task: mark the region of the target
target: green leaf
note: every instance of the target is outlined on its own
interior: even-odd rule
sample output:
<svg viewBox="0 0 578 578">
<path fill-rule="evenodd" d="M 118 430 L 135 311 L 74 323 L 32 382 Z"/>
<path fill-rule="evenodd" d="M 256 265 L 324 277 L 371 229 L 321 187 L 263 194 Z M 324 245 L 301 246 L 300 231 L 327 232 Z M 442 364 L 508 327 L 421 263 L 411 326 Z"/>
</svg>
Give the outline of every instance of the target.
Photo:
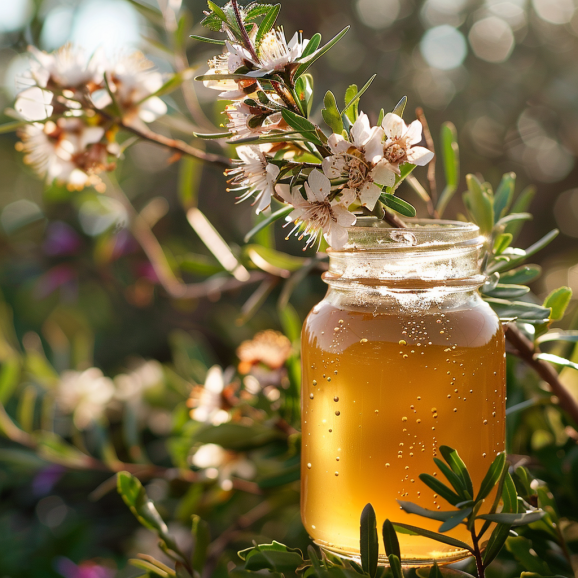
<svg viewBox="0 0 578 578">
<path fill-rule="evenodd" d="M 405 512 L 423 517 L 440 521 L 445 521 L 449 519 L 459 512 L 459 510 L 446 511 L 428 510 L 414 503 L 405 501 L 397 500 L 401 507 Z"/>
<path fill-rule="evenodd" d="M 447 532 L 453 529 L 459 525 L 466 518 L 473 512 L 473 508 L 469 507 L 460 510 L 452 516 L 442 523 L 438 530 L 443 533 Z"/>
<path fill-rule="evenodd" d="M 199 431 L 195 433 L 194 439 L 201 443 L 212 443 L 220 445 L 224 448 L 235 451 L 245 451 L 256 448 L 263 447 L 279 439 L 284 439 L 284 434 L 280 431 L 274 429 L 263 424 L 255 423 L 251 425 L 245 425 L 238 423 L 229 423 L 231 422 L 215 426 L 210 425 L 202 427 Z"/>
<path fill-rule="evenodd" d="M 234 133 L 230 132 L 226 132 L 228 133 L 193 133 L 193 136 L 204 140 L 217 140 L 223 138 L 228 138 L 234 135 Z"/>
<path fill-rule="evenodd" d="M 530 524 L 541 519 L 546 513 L 542 511 L 537 512 L 515 513 L 507 513 L 487 514 L 478 516 L 478 519 L 482 519 L 497 523 L 506 524 L 512 526 L 521 526 Z"/>
<path fill-rule="evenodd" d="M 344 108 L 343 112 L 349 120 L 352 125 L 357 120 L 358 114 L 358 108 L 359 110 L 358 101 L 350 107 L 346 109 Z M 347 89 L 345 93 L 344 106 L 347 106 L 348 102 L 352 102 L 355 97 L 358 93 L 358 86 L 355 84 L 351 84 Z"/>
<path fill-rule="evenodd" d="M 208 6 L 211 11 L 221 20 L 225 23 L 228 23 L 228 19 L 224 11 L 216 4 L 210 0 L 208 0 Z"/>
<path fill-rule="evenodd" d="M 540 353 L 534 357 L 554 364 L 574 369 L 578 369 L 578 364 L 564 358 L 560 357 L 556 355 L 544 353 Z"/>
<path fill-rule="evenodd" d="M 272 6 L 259 27 L 255 40 L 255 45 L 258 47 L 266 34 L 272 29 L 275 24 L 281 8 L 281 4 L 277 4 Z"/>
<path fill-rule="evenodd" d="M 504 216 L 505 216 L 512 202 L 514 193 L 516 178 L 516 174 L 512 172 L 503 175 L 502 179 L 496 191 L 494 199 L 494 216 L 496 223 Z"/>
<path fill-rule="evenodd" d="M 283 277 L 288 277 L 290 272 L 297 271 L 306 263 L 306 259 L 294 256 L 259 245 L 253 244 L 244 247 L 243 250 L 255 265 L 261 269 L 272 274 Z"/>
<path fill-rule="evenodd" d="M 531 186 L 523 190 L 512 206 L 511 213 L 526 213 L 531 205 L 532 200 L 536 193 L 535 187 Z M 518 221 L 508 222 L 504 232 L 511 233 L 515 239 L 523 226 L 523 222 Z"/>
<path fill-rule="evenodd" d="M 542 269 L 537 265 L 526 265 L 501 274 L 500 275 L 500 284 L 512 284 L 525 285 L 531 282 L 540 276 Z"/>
<path fill-rule="evenodd" d="M 459 158 L 459 148 L 457 140 L 457 132 L 454 125 L 449 122 L 442 124 L 441 135 L 441 150 L 444 166 L 444 170 L 446 182 L 446 186 L 441 194 L 436 208 L 440 216 L 443 214 L 449 202 L 457 190 L 459 182 L 460 165 Z"/>
<path fill-rule="evenodd" d="M 476 224 L 480 227 L 480 230 L 483 235 L 490 235 L 494 225 L 494 215 L 492 199 L 484 189 L 482 185 L 475 175 L 470 174 L 466 176 L 466 180 L 469 192 L 464 194 L 464 201 L 468 207 Z"/>
<path fill-rule="evenodd" d="M 511 214 L 501 218 L 496 224 L 496 228 L 504 227 L 505 234 L 512 234 L 508 229 L 510 225 L 526 221 L 532 220 L 534 216 L 529 213 L 522 212 L 520 213 L 511 213 Z"/>
<path fill-rule="evenodd" d="M 199 41 L 210 44 L 218 45 L 223 46 L 225 45 L 225 41 L 221 40 L 213 39 L 201 36 L 195 35 L 190 35 L 190 38 Z"/>
<path fill-rule="evenodd" d="M 524 567 L 531 572 L 535 572 L 542 576 L 551 576 L 552 572 L 548 566 L 536 553 L 533 549 L 532 542 L 526 538 L 522 537 L 517 537 L 515 538 L 509 538 L 506 543 L 507 548 L 520 563 Z"/>
<path fill-rule="evenodd" d="M 2 364 L 0 371 L 0 404 L 5 405 L 11 397 L 20 380 L 21 372 L 21 362 L 19 358 L 15 356 L 12 356 L 5 359 Z"/>
<path fill-rule="evenodd" d="M 509 247 L 513 239 L 512 235 L 508 233 L 504 233 L 497 236 L 496 241 L 495 239 L 493 250 L 496 255 L 501 255 L 505 249 Z"/>
<path fill-rule="evenodd" d="M 551 292 L 545 300 L 543 306 L 547 308 L 551 308 L 550 320 L 557 321 L 562 319 L 571 300 L 573 292 L 571 288 L 567 287 L 562 287 Z"/>
<path fill-rule="evenodd" d="M 399 557 L 394 554 L 388 555 L 389 566 L 394 578 L 404 578 L 401 562 Z"/>
<path fill-rule="evenodd" d="M 191 565 L 192 569 L 200 574 L 202 574 L 207 557 L 208 549 L 210 542 L 210 534 L 208 524 L 197 515 L 192 515 L 192 533 L 194 540 L 194 546 L 191 558 Z"/>
<path fill-rule="evenodd" d="M 341 117 L 341 114 L 337 106 L 335 96 L 331 91 L 328 90 L 324 98 L 324 109 L 322 109 L 322 115 L 325 122 L 331 129 L 333 133 L 340 135 L 343 131 L 343 121 Z"/>
<path fill-rule="evenodd" d="M 462 497 L 456 494 L 449 488 L 444 484 L 436 478 L 428 474 L 420 474 L 419 476 L 420 480 L 436 493 L 440 495 L 444 499 L 452 505 L 456 506 L 459 503 L 463 501 Z"/>
<path fill-rule="evenodd" d="M 309 141 L 320 146 L 324 144 L 318 139 L 316 126 L 308 120 L 301 116 L 287 109 L 282 109 L 282 116 L 286 123 L 288 124 L 304 137 L 304 140 Z"/>
<path fill-rule="evenodd" d="M 309 117 L 311 113 L 313 102 L 313 94 L 314 80 L 312 75 L 308 74 L 304 74 L 298 78 L 295 84 L 295 92 L 300 102 L 302 111 L 305 111 L 307 117 Z"/>
<path fill-rule="evenodd" d="M 394 528 L 390 520 L 386 519 L 383 525 L 383 531 L 382 529 L 383 538 L 386 554 L 389 556 L 393 554 L 399 558 L 401 558 L 400 547 L 398 538 Z"/>
<path fill-rule="evenodd" d="M 303 556 L 300 550 L 296 549 L 292 549 L 273 540 L 272 544 L 262 544 L 242 551 L 237 554 L 245 561 L 244 569 L 254 571 L 268 570 L 281 573 L 294 572 L 303 564 Z"/>
<path fill-rule="evenodd" d="M 253 237 L 262 230 L 270 225 L 276 221 L 285 217 L 289 215 L 294 210 L 294 206 L 286 206 L 269 215 L 268 217 L 261 221 L 254 227 L 248 232 L 244 238 L 244 242 L 246 243 Z"/>
<path fill-rule="evenodd" d="M 349 25 L 326 44 L 312 53 L 306 56 L 304 55 L 299 59 L 300 65 L 295 75 L 295 79 L 308 70 L 309 67 L 332 48 L 335 44 L 341 40 L 349 30 L 350 26 Z"/>
<path fill-rule="evenodd" d="M 455 473 L 442 461 L 437 458 L 434 458 L 434 462 L 438 467 L 443 474 L 448 480 L 458 495 L 465 499 L 470 499 L 471 499 L 471 495 L 469 498 L 467 497 L 465 492 L 466 488 L 461 478 Z"/>
<path fill-rule="evenodd" d="M 462 549 L 466 550 L 473 553 L 472 547 L 461 541 L 446 535 L 437 533 L 417 527 L 405 524 L 394 522 L 393 525 L 395 530 L 399 533 L 410 535 L 417 535 L 432 539 L 436 541 Z"/>
<path fill-rule="evenodd" d="M 466 466 L 459 456 L 458 452 L 454 449 L 448 446 L 440 446 L 440 451 L 443 457 L 455 474 L 459 476 L 465 488 L 468 499 L 472 499 L 474 495 L 473 485 L 468 471 Z"/>
<path fill-rule="evenodd" d="M 127 472 L 119 472 L 117 476 L 117 489 L 123 500 L 140 523 L 145 527 L 156 532 L 161 539 L 174 553 L 180 553 L 177 545 L 173 538 L 168 532 L 168 528 L 152 502 L 148 497 L 144 488 L 138 479 Z"/>
<path fill-rule="evenodd" d="M 317 33 L 312 36 L 304 50 L 302 56 L 304 58 L 312 54 L 318 49 L 322 39 L 321 34 Z M 308 67 L 307 65 L 301 64 L 295 72 L 294 79 L 298 79 L 304 74 Z"/>
<path fill-rule="evenodd" d="M 353 122 L 357 119 L 358 111 L 358 105 L 359 101 L 363 94 L 367 91 L 377 75 L 375 73 L 361 89 L 362 90 L 357 91 L 357 85 L 351 85 L 356 87 L 355 88 L 356 94 L 350 95 L 349 100 L 346 104 L 344 109 L 341 114 L 347 114 L 348 118 Z M 354 121 L 349 114 L 349 110 L 353 110 Z M 349 91 L 352 87 L 350 86 L 346 94 L 346 98 L 347 100 Z"/>
<path fill-rule="evenodd" d="M 549 319 L 550 314 L 550 310 L 539 305 L 523 302 L 512 302 L 505 300 L 490 298 L 483 298 L 492 308 L 497 315 L 503 320 L 521 319 L 529 322 L 534 321 L 541 321 Z"/>
<path fill-rule="evenodd" d="M 428 575 L 428 578 L 443 578 L 443 576 L 437 564 L 438 563 L 434 563 Z"/>
<path fill-rule="evenodd" d="M 485 499 L 491 492 L 502 476 L 505 468 L 507 467 L 505 453 L 500 453 L 493 461 L 484 478 L 481 484 L 480 489 L 476 497 L 476 502 Z"/>
<path fill-rule="evenodd" d="M 271 10 L 272 6 L 271 4 L 261 4 L 256 2 L 252 2 L 245 7 L 245 17 L 244 19 L 245 23 L 253 21 L 267 14 Z"/>
<path fill-rule="evenodd" d="M 484 295 L 486 295 L 500 299 L 509 299 L 518 298 L 523 296 L 530 292 L 530 288 L 525 286 L 519 285 L 513 285 L 497 284 L 493 289 L 489 290 L 483 290 Z"/>
<path fill-rule="evenodd" d="M 378 563 L 378 537 L 376 523 L 376 517 L 374 509 L 371 504 L 367 504 L 363 510 L 360 522 L 360 552 L 361 562 L 363 570 L 373 578 L 376 574 Z"/>
<path fill-rule="evenodd" d="M 555 229 L 547 234 L 538 241 L 529 247 L 525 251 L 525 258 L 529 257 L 535 254 L 545 247 L 555 239 L 559 234 L 559 230 Z"/>
<path fill-rule="evenodd" d="M 485 566 L 489 565 L 497 556 L 502 549 L 509 535 L 511 526 L 503 524 L 498 524 L 492 533 L 483 554 L 483 561 Z M 509 473 L 506 473 L 502 490 L 502 498 L 503 506 L 502 513 L 511 513 L 517 511 L 517 495 L 514 483 Z M 489 529 L 490 523 L 486 522 L 482 529 L 482 533 Z"/>
<path fill-rule="evenodd" d="M 395 114 L 400 117 L 404 117 L 403 116 L 406 106 L 408 100 L 407 96 L 403 96 L 393 109 L 392 113 Z"/>
<path fill-rule="evenodd" d="M 416 217 L 416 209 L 412 205 L 400 198 L 388 193 L 380 195 L 380 200 L 387 206 L 397 212 L 405 216 L 410 217 Z"/>
<path fill-rule="evenodd" d="M 537 338 L 535 342 L 539 343 L 555 341 L 578 342 L 578 331 L 554 331 L 545 334 Z"/>
</svg>

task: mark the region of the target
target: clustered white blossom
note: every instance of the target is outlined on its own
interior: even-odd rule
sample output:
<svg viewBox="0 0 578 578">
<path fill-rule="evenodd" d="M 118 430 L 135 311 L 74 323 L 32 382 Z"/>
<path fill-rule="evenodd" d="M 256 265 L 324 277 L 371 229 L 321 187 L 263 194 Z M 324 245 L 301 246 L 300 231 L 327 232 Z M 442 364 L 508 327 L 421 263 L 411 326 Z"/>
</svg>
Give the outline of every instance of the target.
<svg viewBox="0 0 578 578">
<path fill-rule="evenodd" d="M 80 189 L 91 184 L 103 188 L 97 174 L 115 169 L 114 159 L 120 155 L 120 146 L 115 142 L 116 128 L 113 117 L 121 117 L 124 125 L 138 128 L 142 123 L 151 122 L 166 112 L 166 104 L 154 94 L 163 84 L 163 77 L 140 52 L 119 56 L 115 61 L 108 61 L 101 50 L 88 57 L 82 49 L 69 44 L 50 54 L 33 47 L 29 48 L 32 57 L 30 70 L 20 79 L 23 89 L 17 96 L 15 110 L 24 123 L 19 133 L 22 142 L 16 146 L 25 153 L 24 161 L 50 184 L 55 181 L 65 184 L 72 189 Z"/>
<path fill-rule="evenodd" d="M 274 199 L 291 205 L 294 209 L 288 218 L 296 224 L 293 230 L 301 239 L 306 238 L 305 247 L 313 246 L 323 236 L 332 248 L 339 250 L 347 244 L 348 228 L 356 223 L 355 211 L 365 210 L 373 211 L 387 188 L 396 186 L 404 163 L 422 166 L 433 160 L 433 152 L 417 145 L 422 140 L 422 125 L 418 120 L 407 126 L 399 115 L 392 113 L 385 114 L 380 126 L 372 126 L 367 114 L 355 112 L 351 120 L 328 138 L 308 120 L 300 125 L 290 121 L 285 114 L 307 118 L 294 78 L 297 71 L 314 50 L 308 51 L 309 42 L 298 32 L 288 43 L 282 28 L 273 28 L 262 34 L 255 23 L 245 25 L 246 11 L 239 7 L 242 23 L 222 22 L 221 31 L 228 33 L 223 53 L 210 60 L 208 73 L 202 78 L 206 87 L 219 91 L 219 98 L 228 101 L 225 111 L 228 136 L 232 142 L 243 141 L 237 149 L 239 159 L 228 173 L 232 192 L 237 193 L 238 200 L 253 199 L 257 214 L 266 211 Z M 247 36 L 234 31 L 247 29 Z M 309 162 L 299 162 L 305 153 Z M 311 157 L 317 157 L 317 162 L 310 162 Z"/>
</svg>

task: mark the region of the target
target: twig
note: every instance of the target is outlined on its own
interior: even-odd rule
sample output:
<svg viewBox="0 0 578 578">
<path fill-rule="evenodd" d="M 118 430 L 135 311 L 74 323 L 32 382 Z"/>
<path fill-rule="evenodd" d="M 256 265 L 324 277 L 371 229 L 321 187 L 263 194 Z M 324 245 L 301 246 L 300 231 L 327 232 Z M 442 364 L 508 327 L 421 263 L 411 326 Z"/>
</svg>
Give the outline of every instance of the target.
<svg viewBox="0 0 578 578">
<path fill-rule="evenodd" d="M 232 164 L 231 160 L 224 156 L 206 152 L 191 146 L 182 141 L 170 138 L 154 132 L 147 128 L 138 128 L 125 124 L 122 120 L 104 115 L 118 125 L 142 139 L 155 143 L 182 154 L 193 157 L 204 162 L 217 165 L 226 168 L 231 168 Z M 98 114 L 103 114 L 101 110 Z"/>
<path fill-rule="evenodd" d="M 237 0 L 230 0 L 234 10 L 236 19 L 241 33 L 243 37 L 245 48 L 250 51 L 251 55 L 254 59 L 255 63 L 259 63 L 260 60 L 251 41 L 247 32 L 242 18 L 239 9 Z"/>
<path fill-rule="evenodd" d="M 510 323 L 505 326 L 505 334 L 506 338 L 515 349 L 515 354 L 532 368 L 542 379 L 548 383 L 552 392 L 558 399 L 558 404 L 572 419 L 578 425 L 578 404 L 571 394 L 560 380 L 557 372 L 551 364 L 535 357 L 537 353 L 536 348 L 532 342 L 524 336 L 514 324 Z"/>
<path fill-rule="evenodd" d="M 476 535 L 475 529 L 471 529 L 471 533 L 474 549 L 474 556 L 476 563 L 477 572 L 478 574 L 478 578 L 485 578 L 485 569 L 481 554 L 478 543 L 478 538 Z"/>
<path fill-rule="evenodd" d="M 435 145 L 423 109 L 419 106 L 416 110 L 416 115 L 419 121 L 421 122 L 425 139 L 429 150 L 435 154 Z M 430 195 L 434 202 L 437 201 L 437 189 L 435 171 L 435 156 L 434 161 L 430 162 L 428 166 L 427 176 L 430 189 Z"/>
</svg>

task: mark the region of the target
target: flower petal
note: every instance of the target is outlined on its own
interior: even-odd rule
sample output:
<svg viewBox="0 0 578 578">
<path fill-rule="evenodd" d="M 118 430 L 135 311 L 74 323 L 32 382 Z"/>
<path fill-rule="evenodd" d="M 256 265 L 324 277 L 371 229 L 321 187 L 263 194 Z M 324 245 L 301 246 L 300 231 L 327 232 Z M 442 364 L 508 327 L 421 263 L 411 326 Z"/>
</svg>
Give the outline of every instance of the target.
<svg viewBox="0 0 578 578">
<path fill-rule="evenodd" d="M 372 127 L 371 134 L 369 139 L 365 145 L 365 158 L 371 163 L 378 163 L 383 158 L 384 150 L 383 142 L 385 134 L 383 129 L 380 127 Z"/>
<path fill-rule="evenodd" d="M 357 190 L 353 189 L 346 188 L 341 191 L 340 195 L 340 199 L 336 202 L 337 201 L 332 201 L 332 205 L 334 204 L 342 206 L 346 208 L 350 206 L 357 198 Z"/>
<path fill-rule="evenodd" d="M 382 124 L 385 133 L 388 138 L 396 140 L 401 138 L 407 129 L 406 125 L 402 118 L 397 115 L 393 113 L 387 113 L 384 118 Z"/>
<path fill-rule="evenodd" d="M 374 181 L 382 185 L 389 186 L 393 186 L 395 183 L 395 171 L 391 164 L 385 160 L 383 160 L 372 170 L 371 175 Z"/>
<path fill-rule="evenodd" d="M 338 225 L 343 227 L 347 227 L 355 225 L 356 220 L 356 216 L 341 205 L 336 206 L 332 207 L 332 211 Z"/>
<path fill-rule="evenodd" d="M 330 179 L 334 179 L 340 177 L 346 168 L 346 164 L 342 156 L 338 155 L 333 155 L 324 159 L 322 163 L 323 173 Z"/>
<path fill-rule="evenodd" d="M 354 145 L 359 148 L 365 145 L 368 141 L 371 135 L 371 129 L 370 125 L 369 120 L 366 114 L 360 113 L 352 128 L 351 129 L 350 134 Z"/>
<path fill-rule="evenodd" d="M 359 197 L 361 204 L 371 210 L 374 208 L 382 192 L 381 188 L 374 183 L 366 182 L 360 190 L 359 193 Z"/>
<path fill-rule="evenodd" d="M 352 144 L 347 141 L 340 135 L 336 134 L 332 134 L 328 139 L 328 145 L 332 152 L 337 153 L 342 153 L 347 151 Z"/>
<path fill-rule="evenodd" d="M 407 156 L 408 162 L 418 166 L 424 166 L 430 162 L 434 158 L 434 153 L 428 149 L 423 147 L 413 147 L 407 151 Z"/>
<path fill-rule="evenodd" d="M 418 144 L 422 139 L 422 123 L 418 120 L 416 120 L 411 123 L 407 129 L 406 133 L 404 134 L 404 138 L 408 146 Z"/>
<path fill-rule="evenodd" d="M 308 196 L 310 202 L 324 202 L 331 190 L 331 184 L 329 180 L 321 171 L 314 169 L 309 176 L 308 181 L 306 184 L 306 189 Z"/>
</svg>

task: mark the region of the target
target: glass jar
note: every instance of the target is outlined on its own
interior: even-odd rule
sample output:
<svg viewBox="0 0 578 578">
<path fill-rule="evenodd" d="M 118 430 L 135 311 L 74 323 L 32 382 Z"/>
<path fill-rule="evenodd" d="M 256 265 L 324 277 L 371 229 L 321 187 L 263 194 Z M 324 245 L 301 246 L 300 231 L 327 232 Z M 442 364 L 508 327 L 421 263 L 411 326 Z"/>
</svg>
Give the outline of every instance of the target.
<svg viewBox="0 0 578 578">
<path fill-rule="evenodd" d="M 455 448 L 468 466 L 476 492 L 491 462 L 505 447 L 505 342 L 499 319 L 477 292 L 484 280 L 480 268 L 484 239 L 474 224 L 446 221 L 408 220 L 409 229 L 393 229 L 372 217 L 363 217 L 349 231 L 349 242 L 342 251 L 329 250 L 329 269 L 323 278 L 329 286 L 326 296 L 309 314 L 302 333 L 302 477 L 301 516 L 306 529 L 319 546 L 346 557 L 358 557 L 360 514 L 369 501 L 377 512 L 381 562 L 385 561 L 380 529 L 385 518 L 437 531 L 441 522 L 404 514 L 396 500 L 411 501 L 431 510 L 452 508 L 418 479 L 425 472 L 445 480 L 433 462 L 443 444 Z M 422 537 L 399 534 L 403 564 L 410 565 L 456 561 L 469 553 Z M 467 528 L 460 526 L 447 534 L 472 544 Z"/>
</svg>

